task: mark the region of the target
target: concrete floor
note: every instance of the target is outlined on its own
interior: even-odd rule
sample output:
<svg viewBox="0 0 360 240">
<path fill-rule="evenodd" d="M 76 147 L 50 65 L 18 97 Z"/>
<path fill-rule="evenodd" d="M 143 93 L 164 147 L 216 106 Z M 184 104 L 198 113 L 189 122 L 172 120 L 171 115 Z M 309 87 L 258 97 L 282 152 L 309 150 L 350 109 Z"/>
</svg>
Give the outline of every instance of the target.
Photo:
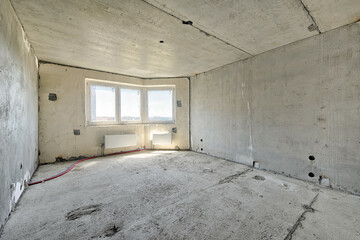
<svg viewBox="0 0 360 240">
<path fill-rule="evenodd" d="M 89 160 L 80 164 L 63 177 L 41 184 L 28 187 L 22 198 L 5 226 L 2 239 L 95 239 L 99 238 L 122 239 L 360 239 L 360 197 L 324 188 L 305 182 L 250 168 L 246 166 L 206 155 L 191 152 L 161 151 L 147 151 L 143 152 Z M 32 180 L 38 180 L 59 172 L 66 168 L 70 163 L 59 163 L 40 166 Z"/>
</svg>

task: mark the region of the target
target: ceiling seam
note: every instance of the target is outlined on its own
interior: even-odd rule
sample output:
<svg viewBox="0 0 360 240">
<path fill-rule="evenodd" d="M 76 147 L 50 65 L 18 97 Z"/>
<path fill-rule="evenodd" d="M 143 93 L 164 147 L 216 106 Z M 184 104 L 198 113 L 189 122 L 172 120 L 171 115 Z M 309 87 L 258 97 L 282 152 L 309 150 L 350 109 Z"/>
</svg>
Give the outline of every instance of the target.
<svg viewBox="0 0 360 240">
<path fill-rule="evenodd" d="M 39 59 L 37 55 L 36 54 L 35 50 L 32 45 L 32 43 L 31 43 L 29 38 L 28 37 L 24 27 L 18 16 L 18 14 L 16 12 L 15 7 L 14 7 L 12 2 L 10 1 L 12 0 L 8 0 L 9 3 L 15 16 L 16 20 L 20 26 L 21 29 L 24 35 L 24 40 L 28 42 L 30 47 L 31 51 L 37 60 L 38 62 L 39 60 Z"/>
<path fill-rule="evenodd" d="M 315 28 L 318 32 L 320 35 L 322 32 L 320 30 L 319 26 L 316 21 L 314 17 L 311 14 L 309 10 L 305 4 L 304 5 L 303 0 L 299 0 L 300 4 L 301 2 L 302 7 L 311 21 L 312 23 L 313 25 L 314 23 Z M 310 26 L 309 29 L 310 31 Z"/>
<path fill-rule="evenodd" d="M 188 26 L 190 26 L 198 30 L 208 36 L 210 36 L 226 44 L 243 52 L 249 55 L 250 56 L 254 56 L 254 55 L 226 41 L 214 35 L 203 30 L 198 27 L 195 26 L 191 24 Z M 145 0 L 140 0 L 152 7 L 168 15 L 181 21 L 185 21 L 179 17 L 175 16 L 175 15 L 164 10 L 150 3 Z"/>
</svg>

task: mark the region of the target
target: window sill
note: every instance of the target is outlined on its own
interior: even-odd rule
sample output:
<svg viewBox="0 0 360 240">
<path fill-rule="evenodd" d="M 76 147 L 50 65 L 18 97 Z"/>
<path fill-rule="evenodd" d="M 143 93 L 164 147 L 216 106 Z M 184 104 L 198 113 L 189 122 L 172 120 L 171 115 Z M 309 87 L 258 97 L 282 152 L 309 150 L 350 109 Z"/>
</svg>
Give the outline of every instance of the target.
<svg viewBox="0 0 360 240">
<path fill-rule="evenodd" d="M 140 125 L 138 126 L 160 125 L 174 125 L 175 123 L 175 121 L 171 121 L 173 122 L 157 122 L 139 123 L 130 123 L 112 124 L 86 124 L 85 127 L 93 128 L 94 127 L 120 127 L 129 126 L 133 126 Z"/>
</svg>

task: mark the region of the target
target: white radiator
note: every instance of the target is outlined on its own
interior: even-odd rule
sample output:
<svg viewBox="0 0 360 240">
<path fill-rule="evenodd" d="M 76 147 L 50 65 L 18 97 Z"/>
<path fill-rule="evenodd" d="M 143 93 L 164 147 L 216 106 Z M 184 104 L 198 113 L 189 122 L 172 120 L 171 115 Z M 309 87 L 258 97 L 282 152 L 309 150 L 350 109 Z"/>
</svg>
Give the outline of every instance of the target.
<svg viewBox="0 0 360 240">
<path fill-rule="evenodd" d="M 136 134 L 124 134 L 120 135 L 105 135 L 105 149 L 114 148 L 127 147 L 132 146 L 136 146 L 137 144 L 137 139 Z"/>
<path fill-rule="evenodd" d="M 152 136 L 152 144 L 155 145 L 171 145 L 172 143 L 172 134 L 170 133 L 162 133 L 156 134 L 155 132 Z"/>
</svg>

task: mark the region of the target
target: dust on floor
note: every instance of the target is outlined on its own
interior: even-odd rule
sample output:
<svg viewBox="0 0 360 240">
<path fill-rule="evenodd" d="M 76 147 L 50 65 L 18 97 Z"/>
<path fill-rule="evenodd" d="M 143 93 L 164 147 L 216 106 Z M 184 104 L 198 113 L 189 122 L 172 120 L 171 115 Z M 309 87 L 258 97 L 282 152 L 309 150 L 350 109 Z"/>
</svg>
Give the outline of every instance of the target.
<svg viewBox="0 0 360 240">
<path fill-rule="evenodd" d="M 2 239 L 97 239 L 101 238 L 114 239 L 360 239 L 360 197 L 324 188 L 320 188 L 316 185 L 263 171 L 207 155 L 182 151 L 147 151 L 143 152 L 88 160 L 76 166 L 74 171 L 54 180 L 29 187 L 26 191 L 5 227 Z M 40 167 L 32 180 L 40 180 L 64 169 L 71 163 L 58 163 Z"/>
</svg>

